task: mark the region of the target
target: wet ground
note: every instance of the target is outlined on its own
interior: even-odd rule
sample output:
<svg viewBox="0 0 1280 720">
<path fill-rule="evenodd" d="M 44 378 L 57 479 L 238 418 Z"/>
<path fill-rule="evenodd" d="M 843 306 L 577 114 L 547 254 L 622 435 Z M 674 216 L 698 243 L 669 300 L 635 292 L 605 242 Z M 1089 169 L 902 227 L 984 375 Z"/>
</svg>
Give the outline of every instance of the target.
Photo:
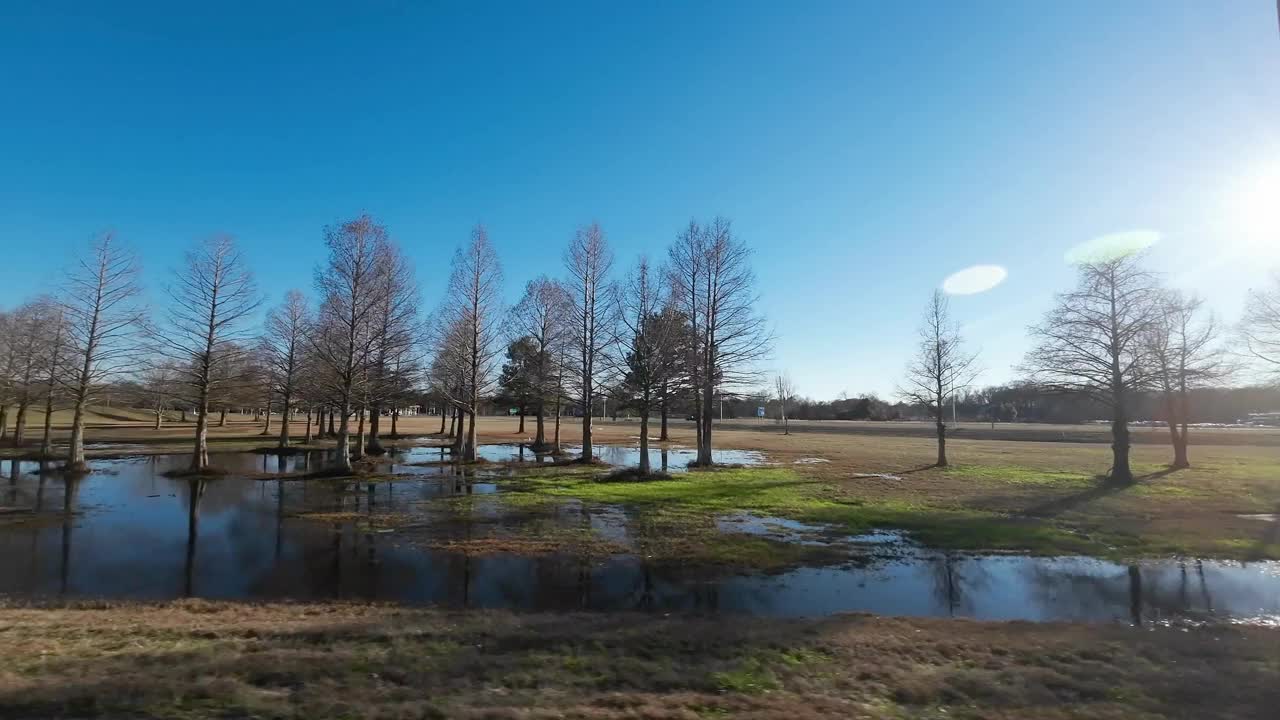
<svg viewBox="0 0 1280 720">
<path fill-rule="evenodd" d="M 213 463 L 231 474 L 211 480 L 167 479 L 164 472 L 185 467 L 187 455 L 91 461 L 94 473 L 79 479 L 41 472 L 35 462 L 4 463 L 3 504 L 16 509 L 0 517 L 0 595 L 47 597 L 297 599 L 372 599 L 448 606 L 559 610 L 688 610 L 794 616 L 851 611 L 990 619 L 1155 621 L 1213 618 L 1275 623 L 1280 617 L 1280 563 L 1156 561 L 1126 566 L 1086 557 L 1046 558 L 941 553 L 915 546 L 891 531 L 833 541 L 828 530 L 782 519 L 736 514 L 714 518 L 714 532 L 838 548 L 840 562 L 786 567 L 780 572 L 751 572 L 656 558 L 644 553 L 646 524 L 627 508 L 559 500 L 534 512 L 505 494 L 502 467 L 460 468 L 442 463 L 439 448 L 392 453 L 386 476 L 373 481 L 297 479 L 296 475 L 324 462 L 323 453 L 278 456 L 247 453 L 214 454 Z M 519 460 L 519 446 L 485 446 L 481 453 L 493 461 Z M 636 449 L 601 447 L 600 457 L 618 464 L 634 461 Z M 673 470 L 682 464 L 680 451 L 668 451 L 667 463 Z M 721 462 L 761 462 L 756 453 Z"/>
</svg>

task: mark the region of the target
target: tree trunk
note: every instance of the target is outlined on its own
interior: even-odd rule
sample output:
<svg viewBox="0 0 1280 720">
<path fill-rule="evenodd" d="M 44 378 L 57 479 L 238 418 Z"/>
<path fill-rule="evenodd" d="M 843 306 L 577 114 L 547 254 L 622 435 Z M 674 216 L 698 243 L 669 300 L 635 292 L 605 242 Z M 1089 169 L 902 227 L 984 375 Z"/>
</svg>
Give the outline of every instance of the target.
<svg viewBox="0 0 1280 720">
<path fill-rule="evenodd" d="M 560 442 L 561 410 L 561 403 L 559 397 L 557 397 L 555 408 L 554 440 L 553 443 L 554 447 L 552 452 L 559 453 L 561 449 Z"/>
<path fill-rule="evenodd" d="M 0 440 L 4 440 L 8 432 L 7 428 L 8 410 L 8 405 L 0 402 Z"/>
<path fill-rule="evenodd" d="M 227 412 L 226 408 L 221 408 L 220 414 L 219 427 L 225 427 L 226 421 Z M 206 411 L 202 411 L 202 416 Z"/>
<path fill-rule="evenodd" d="M 535 436 L 534 449 L 539 450 L 544 449 L 546 444 L 545 427 L 545 400 L 539 399 L 536 410 L 535 425 Z"/>
<path fill-rule="evenodd" d="M 271 402 L 269 399 L 264 414 L 265 419 L 263 431 L 259 434 L 266 436 L 271 435 Z"/>
<path fill-rule="evenodd" d="M 188 420 L 187 415 L 187 410 L 184 406 L 181 411 L 181 422 L 185 424 Z"/>
<path fill-rule="evenodd" d="M 713 465 L 712 454 L 712 420 L 714 404 L 714 387 L 710 382 L 703 388 L 702 411 L 702 429 L 701 445 L 698 451 L 697 464 L 703 466 L 709 466 Z"/>
<path fill-rule="evenodd" d="M 334 422 L 335 407 L 330 406 L 327 414 L 328 416 L 328 435 L 331 436 L 335 435 L 335 420 Z M 346 416 L 345 414 L 349 412 L 349 405 L 344 408 L 344 421 Z"/>
<path fill-rule="evenodd" d="M 311 444 L 313 439 L 312 422 L 312 409 L 308 406 L 306 416 L 306 422 L 304 444 Z"/>
<path fill-rule="evenodd" d="M 71 434 L 69 443 L 67 469 L 74 472 L 86 470 L 83 442 L 84 434 L 84 414 L 88 391 L 87 383 L 88 369 L 86 362 L 86 368 L 76 395 Z"/>
<path fill-rule="evenodd" d="M 1129 460 L 1130 443 L 1127 422 L 1124 417 L 1123 411 L 1117 406 L 1115 418 L 1112 423 L 1113 448 L 1113 461 L 1111 481 L 1121 483 L 1131 483 L 1133 478 Z"/>
<path fill-rule="evenodd" d="M 163 410 L 157 409 L 154 414 L 154 423 L 153 430 L 160 430 L 162 426 Z"/>
<path fill-rule="evenodd" d="M 51 432 L 52 424 L 53 398 L 52 383 L 46 393 L 43 433 L 40 454 L 41 458 L 49 458 L 52 454 L 52 437 Z"/>
<path fill-rule="evenodd" d="M 398 419 L 400 412 L 398 406 L 393 408 L 391 416 L 391 436 L 394 440 L 399 438 L 398 429 Z"/>
<path fill-rule="evenodd" d="M 349 400 L 343 399 L 338 410 L 341 415 L 337 433 L 336 459 L 338 468 L 345 472 L 350 472 L 351 468 L 350 445 L 350 421 L 351 407 Z M 330 419 L 331 424 L 333 419 L 331 414 Z"/>
<path fill-rule="evenodd" d="M 948 467 L 948 462 L 946 452 L 946 439 L 945 434 L 946 426 L 941 417 L 942 410 L 939 410 L 939 417 L 936 422 L 937 448 L 937 457 L 936 466 L 941 467 Z"/>
<path fill-rule="evenodd" d="M 366 408 L 362 405 L 358 410 L 358 423 L 356 453 L 356 458 L 363 457 L 366 444 Z"/>
<path fill-rule="evenodd" d="M 668 421 L 669 411 L 665 388 L 663 399 L 660 404 L 660 441 L 669 441 Z"/>
<path fill-rule="evenodd" d="M 278 442 L 279 448 L 284 449 L 290 447 L 289 410 L 291 406 L 291 394 L 287 391 L 283 397 L 281 427 Z M 309 416 L 308 418 L 308 427 L 309 425 Z"/>
<path fill-rule="evenodd" d="M 452 438 L 456 438 L 458 434 L 457 430 L 458 412 L 456 408 L 450 408 L 448 412 L 449 416 L 449 429 L 448 436 Z M 442 427 L 443 425 L 443 419 L 442 421 Z"/>
<path fill-rule="evenodd" d="M 476 457 L 477 430 L 476 425 L 476 413 L 474 404 L 468 414 L 469 422 L 467 432 L 467 437 L 465 449 L 465 459 L 468 461 L 474 461 Z"/>
<path fill-rule="evenodd" d="M 649 417 L 647 402 L 640 410 L 640 443 L 639 466 L 639 475 L 643 477 L 649 475 L 651 471 L 649 457 L 649 448 L 648 427 Z"/>
<path fill-rule="evenodd" d="M 454 420 L 453 424 L 456 429 L 453 437 L 452 448 L 453 457 L 455 461 L 460 461 L 463 457 L 465 437 L 464 428 L 464 418 L 460 407 L 455 407 L 454 412 Z"/>
<path fill-rule="evenodd" d="M 24 398 L 19 404 L 15 424 L 15 428 L 11 444 L 15 447 L 19 447 L 23 445 L 25 441 L 25 433 L 28 408 L 30 403 L 28 398 Z"/>
<path fill-rule="evenodd" d="M 440 414 L 441 421 L 440 422 L 440 429 L 439 434 L 444 436 L 446 429 L 446 420 L 448 413 L 445 408 L 441 407 Z"/>
<path fill-rule="evenodd" d="M 370 411 L 368 440 L 365 446 L 365 452 L 374 455 L 380 455 L 386 452 L 379 439 L 380 429 L 381 403 L 379 402 L 374 404 Z"/>
<path fill-rule="evenodd" d="M 208 465 L 207 431 L 208 427 L 208 389 L 206 385 L 201 387 L 198 402 L 193 456 L 190 467 L 191 471 L 199 471 L 205 469 Z"/>
<path fill-rule="evenodd" d="M 525 434 L 525 412 L 523 406 L 519 411 L 519 426 L 516 434 Z"/>
</svg>

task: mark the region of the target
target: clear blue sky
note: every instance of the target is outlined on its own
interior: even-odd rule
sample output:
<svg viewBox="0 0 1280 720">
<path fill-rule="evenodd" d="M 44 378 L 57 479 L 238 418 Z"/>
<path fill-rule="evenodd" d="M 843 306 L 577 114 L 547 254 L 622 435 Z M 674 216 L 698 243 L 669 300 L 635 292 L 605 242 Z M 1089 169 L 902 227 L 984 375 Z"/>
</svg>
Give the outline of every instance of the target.
<svg viewBox="0 0 1280 720">
<path fill-rule="evenodd" d="M 501 254 L 512 296 L 536 273 L 559 274 L 561 251 L 576 226 L 598 219 L 626 266 L 642 251 L 658 256 L 690 216 L 727 215 L 754 250 L 764 310 L 779 335 L 773 366 L 789 370 L 803 394 L 826 398 L 842 391 L 891 393 L 909 353 L 917 318 L 929 293 L 950 273 L 978 262 L 1004 265 L 1009 279 L 988 293 L 954 298 L 954 307 L 988 369 L 983 381 L 1006 381 L 1024 349 L 1025 329 L 1072 280 L 1062 255 L 1074 244 L 1113 232 L 1145 228 L 1162 233 L 1151 261 L 1177 284 L 1201 292 L 1229 320 L 1280 255 L 1280 239 L 1241 241 L 1242 215 L 1256 226 L 1260 202 L 1238 203 L 1256 178 L 1280 179 L 1280 42 L 1274 2 L 952 2 L 358 3 L 68 3 L 3 0 L 0 17 L 0 307 L 11 307 L 55 279 L 70 253 L 98 231 L 112 227 L 142 252 L 154 296 L 190 241 L 219 231 L 239 238 L 272 302 L 293 286 L 310 289 L 324 225 L 367 210 L 382 219 L 416 262 L 426 308 L 440 298 L 452 249 L 482 220 Z"/>
</svg>

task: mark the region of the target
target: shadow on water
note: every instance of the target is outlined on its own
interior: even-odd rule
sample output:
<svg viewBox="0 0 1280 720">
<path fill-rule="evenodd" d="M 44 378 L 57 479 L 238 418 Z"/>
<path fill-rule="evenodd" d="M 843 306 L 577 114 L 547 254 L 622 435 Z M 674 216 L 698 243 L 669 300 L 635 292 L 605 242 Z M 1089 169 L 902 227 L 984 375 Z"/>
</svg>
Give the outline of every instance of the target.
<svg viewBox="0 0 1280 720">
<path fill-rule="evenodd" d="M 498 486 L 475 474 L 399 475 L 368 480 L 261 480 L 232 474 L 215 480 L 166 478 L 162 473 L 185 462 L 185 455 L 93 461 L 95 472 L 82 478 L 40 473 L 36 463 L 15 463 L 8 468 L 8 491 L 18 506 L 31 509 L 34 521 L 0 526 L 0 595 L 162 599 L 186 596 L 235 599 L 366 599 L 454 607 L 731 612 L 783 616 L 807 616 L 856 611 L 903 615 L 1041 620 L 1116 620 L 1133 623 L 1209 617 L 1276 621 L 1280 616 L 1280 564 L 1158 561 L 1126 566 L 1086 557 L 1051 558 L 943 553 L 896 543 L 891 533 L 848 548 L 850 562 L 834 566 L 801 566 L 774 573 L 733 573 L 683 562 L 655 562 L 634 549 L 645 525 L 622 507 L 591 507 L 570 498 L 540 515 L 501 503 Z M 548 523 L 615 549 L 574 554 L 563 549 L 472 551 L 494 537 L 520 538 L 529 522 Z M 807 528 L 794 523 L 730 517 L 721 532 L 762 533 L 777 525 L 801 538 Z"/>
</svg>

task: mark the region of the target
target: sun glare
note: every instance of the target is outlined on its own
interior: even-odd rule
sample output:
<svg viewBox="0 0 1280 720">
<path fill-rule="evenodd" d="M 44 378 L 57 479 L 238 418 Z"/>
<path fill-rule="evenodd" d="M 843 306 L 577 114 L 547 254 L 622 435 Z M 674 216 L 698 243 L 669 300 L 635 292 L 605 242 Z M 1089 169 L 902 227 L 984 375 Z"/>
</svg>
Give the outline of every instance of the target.
<svg viewBox="0 0 1280 720">
<path fill-rule="evenodd" d="M 1265 260 L 1280 259 L 1280 167 L 1276 167 L 1250 178 L 1234 191 L 1231 211 L 1232 237 L 1229 242 L 1247 256 Z"/>
</svg>

